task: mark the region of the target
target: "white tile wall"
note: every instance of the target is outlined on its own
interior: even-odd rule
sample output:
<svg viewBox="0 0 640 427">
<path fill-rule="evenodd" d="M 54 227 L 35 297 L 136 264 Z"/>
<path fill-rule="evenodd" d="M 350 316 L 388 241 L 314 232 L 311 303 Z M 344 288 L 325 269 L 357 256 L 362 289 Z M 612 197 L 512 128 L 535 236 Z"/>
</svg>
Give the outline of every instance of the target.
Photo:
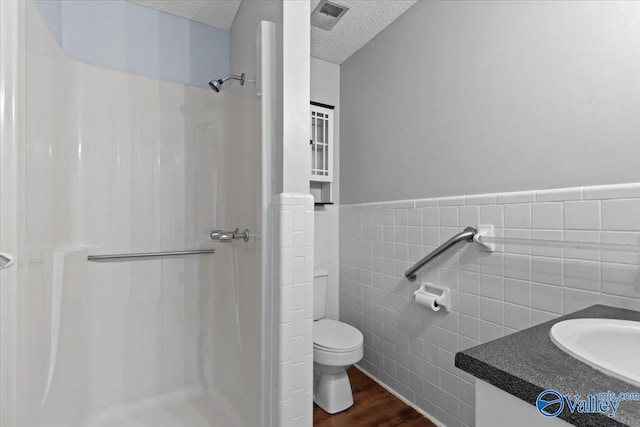
<svg viewBox="0 0 640 427">
<path fill-rule="evenodd" d="M 640 255 L 588 250 L 499 245 L 495 253 L 480 252 L 471 243 L 450 252 L 422 271 L 416 284 L 404 280 L 403 271 L 412 263 L 467 225 L 493 224 L 497 235 L 596 242 L 640 244 L 640 183 L 616 186 L 589 187 L 396 202 L 340 206 L 340 319 L 358 327 L 365 335 L 365 355 L 362 367 L 410 401 L 449 427 L 474 425 L 474 378 L 454 367 L 455 352 L 505 335 L 590 305 L 600 303 L 640 310 Z M 449 313 L 434 313 L 415 303 L 411 297 L 421 280 L 450 287 L 453 292 L 453 310 Z"/>
<path fill-rule="evenodd" d="M 281 236 L 274 241 L 273 296 L 274 319 L 273 324 L 273 337 L 272 376 L 273 380 L 272 419 L 272 426 L 312 426 L 313 388 L 313 290 L 312 284 L 314 265 L 314 212 L 313 197 L 309 195 L 289 194 L 281 194 L 274 197 L 273 205 L 274 213 L 274 225 L 273 236 Z"/>
<path fill-rule="evenodd" d="M 314 256 L 315 270 L 328 270 L 327 318 L 338 319 L 339 285 L 339 270 L 338 266 L 339 254 L 338 234 L 339 226 L 339 210 L 338 206 L 329 206 L 315 207 L 315 227 Z"/>
</svg>

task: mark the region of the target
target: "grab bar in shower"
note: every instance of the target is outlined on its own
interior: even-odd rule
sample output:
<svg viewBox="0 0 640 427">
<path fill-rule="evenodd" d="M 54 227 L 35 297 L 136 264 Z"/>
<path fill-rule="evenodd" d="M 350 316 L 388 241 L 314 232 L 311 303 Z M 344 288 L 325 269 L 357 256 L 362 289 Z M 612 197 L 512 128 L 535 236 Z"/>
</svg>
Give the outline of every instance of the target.
<svg viewBox="0 0 640 427">
<path fill-rule="evenodd" d="M 132 253 L 126 254 L 116 254 L 94 255 L 89 255 L 87 258 L 88 261 L 98 262 L 103 261 L 130 260 L 154 258 L 159 257 L 182 256 L 189 255 L 215 254 L 215 249 L 204 249 L 202 250 L 171 251 L 165 252 Z"/>
<path fill-rule="evenodd" d="M 473 242 L 477 232 L 475 228 L 471 227 L 466 227 L 462 232 L 457 234 L 438 247 L 408 269 L 405 271 L 405 276 L 409 281 L 414 282 L 416 279 L 416 272 L 419 270 L 431 261 L 449 249 L 456 244 L 463 241 L 469 242 Z"/>
<path fill-rule="evenodd" d="M 241 239 L 248 243 L 250 237 L 250 233 L 248 229 L 241 231 L 238 227 L 233 231 L 228 231 L 226 232 L 222 230 L 214 230 L 210 232 L 210 239 L 219 241 L 223 243 L 229 243 L 235 240 Z"/>
</svg>

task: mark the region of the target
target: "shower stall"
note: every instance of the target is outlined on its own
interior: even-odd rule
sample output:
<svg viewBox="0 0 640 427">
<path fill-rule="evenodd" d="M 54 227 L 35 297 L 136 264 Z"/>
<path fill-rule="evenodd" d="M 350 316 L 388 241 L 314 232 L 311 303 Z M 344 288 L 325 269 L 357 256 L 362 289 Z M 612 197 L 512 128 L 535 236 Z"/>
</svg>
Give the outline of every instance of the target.
<svg viewBox="0 0 640 427">
<path fill-rule="evenodd" d="M 229 72 L 243 75 L 242 84 L 225 85 L 214 92 L 207 85 L 217 74 L 200 78 L 194 64 L 188 76 L 198 84 L 167 77 L 176 65 L 161 55 L 175 39 L 163 26 L 174 18 L 158 14 L 156 33 L 139 36 L 139 27 L 130 23 L 153 16 L 141 6 L 119 0 L 116 12 L 122 14 L 124 47 L 132 40 L 158 37 L 157 77 L 127 69 L 137 60 L 127 46 L 121 54 L 123 69 L 104 67 L 71 56 L 64 47 L 70 31 L 65 27 L 72 12 L 51 9 L 53 2 L 0 1 L 0 89 L 2 114 L 0 156 L 0 427 L 166 427 L 259 426 L 268 419 L 269 357 L 269 265 L 268 252 L 272 130 L 268 119 L 274 98 L 275 25 L 264 20 L 231 32 Z M 238 238 L 212 239 L 212 230 L 237 230 Z M 85 7 L 113 7 L 105 2 L 76 2 Z M 201 27 L 189 27 L 186 40 L 195 40 Z M 61 13 L 57 30 L 46 22 Z M 117 50 L 98 46 L 104 58 Z M 244 31 L 241 42 L 234 43 L 234 31 Z M 186 61 L 199 61 L 194 50 Z M 116 14 L 103 18 L 114 25 Z"/>
</svg>

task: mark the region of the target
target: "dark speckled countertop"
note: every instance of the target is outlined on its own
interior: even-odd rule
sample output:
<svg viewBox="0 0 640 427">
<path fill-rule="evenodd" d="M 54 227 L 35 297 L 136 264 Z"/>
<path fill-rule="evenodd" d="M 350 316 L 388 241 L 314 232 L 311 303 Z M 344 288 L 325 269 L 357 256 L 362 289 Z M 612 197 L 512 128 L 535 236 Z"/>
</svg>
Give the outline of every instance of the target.
<svg viewBox="0 0 640 427">
<path fill-rule="evenodd" d="M 620 392 L 640 391 L 637 387 L 604 374 L 579 361 L 563 351 L 552 342 L 548 332 L 554 324 L 564 320 L 582 318 L 607 318 L 640 321 L 640 312 L 601 305 L 596 305 L 504 337 L 457 353 L 455 357 L 455 366 L 535 406 L 536 399 L 541 392 L 548 389 L 554 389 L 563 394 L 579 394 L 583 396 L 607 391 Z M 559 417 L 573 425 L 589 427 L 612 426 L 640 426 L 640 401 L 623 401 L 613 419 L 601 414 L 572 414 L 566 406 Z M 632 355 L 637 358 L 640 364 L 640 355 Z"/>
</svg>

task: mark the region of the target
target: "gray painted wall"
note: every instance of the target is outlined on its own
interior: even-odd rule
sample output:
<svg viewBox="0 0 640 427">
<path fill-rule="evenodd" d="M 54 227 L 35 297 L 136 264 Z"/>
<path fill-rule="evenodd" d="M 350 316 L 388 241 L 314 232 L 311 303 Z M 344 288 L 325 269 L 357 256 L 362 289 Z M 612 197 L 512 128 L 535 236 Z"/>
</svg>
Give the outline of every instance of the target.
<svg viewBox="0 0 640 427">
<path fill-rule="evenodd" d="M 318 58 L 311 57 L 311 68 L 310 79 L 311 101 L 322 103 L 334 106 L 334 140 L 333 157 L 334 161 L 333 192 L 333 200 L 334 204 L 338 205 L 340 201 L 339 187 L 340 177 L 339 178 L 340 164 L 339 154 L 340 146 L 340 66 Z"/>
<path fill-rule="evenodd" d="M 640 181 L 640 2 L 586 2 L 420 1 L 341 66 L 341 203 L 364 202 Z"/>
</svg>

